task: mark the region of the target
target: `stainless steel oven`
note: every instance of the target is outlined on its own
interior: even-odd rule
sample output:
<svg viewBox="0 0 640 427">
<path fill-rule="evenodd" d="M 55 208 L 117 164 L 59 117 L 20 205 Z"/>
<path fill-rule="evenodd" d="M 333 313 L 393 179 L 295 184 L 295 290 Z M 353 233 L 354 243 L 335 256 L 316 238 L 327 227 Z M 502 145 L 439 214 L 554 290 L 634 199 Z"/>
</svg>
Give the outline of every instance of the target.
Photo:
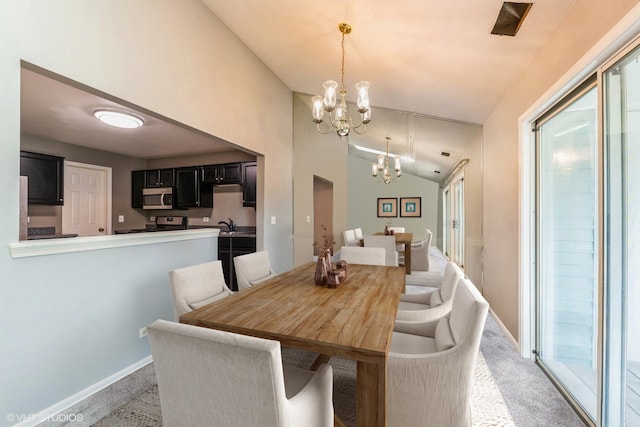
<svg viewBox="0 0 640 427">
<path fill-rule="evenodd" d="M 143 188 L 143 209 L 173 209 L 173 187 L 164 187 L 162 188 Z"/>
</svg>

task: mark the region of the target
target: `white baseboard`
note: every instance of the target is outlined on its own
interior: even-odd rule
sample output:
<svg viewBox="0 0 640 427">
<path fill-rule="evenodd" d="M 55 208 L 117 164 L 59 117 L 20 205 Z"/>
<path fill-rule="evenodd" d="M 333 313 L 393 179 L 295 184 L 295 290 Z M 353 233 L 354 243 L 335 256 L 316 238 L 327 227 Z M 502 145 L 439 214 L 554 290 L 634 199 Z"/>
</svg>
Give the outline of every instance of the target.
<svg viewBox="0 0 640 427">
<path fill-rule="evenodd" d="M 519 343 L 515 339 L 506 327 L 501 321 L 494 311 L 490 308 L 489 307 L 489 312 L 495 321 L 516 351 L 520 354 L 520 347 Z"/>
<path fill-rule="evenodd" d="M 92 385 L 47 408 L 37 414 L 32 414 L 26 419 L 14 425 L 13 427 L 29 427 L 37 425 L 46 421 L 56 414 L 60 413 L 70 408 L 93 395 L 152 362 L 152 356 L 147 356 L 141 360 L 115 373 Z"/>
</svg>

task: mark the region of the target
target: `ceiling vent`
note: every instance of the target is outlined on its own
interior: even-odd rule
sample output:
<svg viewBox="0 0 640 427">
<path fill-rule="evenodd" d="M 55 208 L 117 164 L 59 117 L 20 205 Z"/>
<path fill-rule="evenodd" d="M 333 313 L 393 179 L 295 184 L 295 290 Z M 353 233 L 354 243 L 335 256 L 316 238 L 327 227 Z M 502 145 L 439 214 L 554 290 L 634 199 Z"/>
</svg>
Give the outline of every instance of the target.
<svg viewBox="0 0 640 427">
<path fill-rule="evenodd" d="M 504 2 L 499 12 L 497 19 L 490 34 L 499 35 L 515 36 L 520 28 L 532 5 L 531 3 Z"/>
</svg>

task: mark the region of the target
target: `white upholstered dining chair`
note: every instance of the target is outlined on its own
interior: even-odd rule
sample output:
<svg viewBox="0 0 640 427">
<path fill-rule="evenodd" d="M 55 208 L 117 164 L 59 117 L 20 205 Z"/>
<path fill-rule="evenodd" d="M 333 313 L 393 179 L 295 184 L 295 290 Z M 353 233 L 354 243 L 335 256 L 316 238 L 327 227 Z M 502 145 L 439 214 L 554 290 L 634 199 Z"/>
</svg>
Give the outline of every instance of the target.
<svg viewBox="0 0 640 427">
<path fill-rule="evenodd" d="M 163 423 L 165 427 L 200 426 L 244 426 L 295 427 L 300 426 L 325 427 L 334 426 L 332 395 L 333 382 L 331 365 L 323 364 L 315 373 L 282 363 L 280 342 L 162 320 L 158 320 L 147 327 L 159 392 Z"/>
<path fill-rule="evenodd" d="M 398 253 L 396 249 L 395 237 L 390 235 L 364 235 L 364 247 L 377 247 L 385 249 L 385 260 L 387 266 L 399 266 Z"/>
<path fill-rule="evenodd" d="M 354 230 L 355 236 L 359 245 L 359 241 L 363 239 L 363 233 L 361 228 L 355 228 Z"/>
<path fill-rule="evenodd" d="M 430 248 L 432 239 L 432 235 L 431 231 L 427 228 L 424 239 L 416 243 L 411 242 L 411 250 L 412 256 L 411 271 L 429 271 L 430 265 Z"/>
<path fill-rule="evenodd" d="M 172 288 L 174 315 L 177 322 L 180 316 L 186 313 L 218 300 L 232 294 L 232 291 L 227 287 L 222 268 L 221 261 L 217 260 L 176 269 L 169 272 L 169 276 Z"/>
<path fill-rule="evenodd" d="M 356 237 L 355 230 L 351 229 L 343 231 L 343 235 L 344 243 L 345 246 L 359 246 L 359 242 Z"/>
<path fill-rule="evenodd" d="M 384 248 L 372 247 L 348 246 L 343 246 L 340 250 L 340 259 L 346 261 L 350 264 L 379 265 L 383 266 L 386 265 L 385 252 Z"/>
<path fill-rule="evenodd" d="M 238 291 L 249 288 L 276 275 L 273 271 L 270 265 L 269 255 L 267 251 L 258 251 L 258 252 L 237 256 L 233 258 L 233 260 L 237 281 Z"/>
<path fill-rule="evenodd" d="M 469 280 L 462 279 L 457 287 L 450 315 L 440 319 L 432 333 L 425 333 L 421 335 L 393 332 L 387 361 L 386 412 L 388 425 L 408 427 L 430 425 L 437 426 L 468 427 L 472 425 L 470 404 L 472 379 L 488 308 L 488 304 Z"/>
<path fill-rule="evenodd" d="M 453 262 L 449 261 L 446 265 L 440 286 L 432 291 L 418 294 L 402 294 L 400 300 L 396 317 L 396 330 L 403 331 L 403 328 L 412 327 L 411 325 L 416 322 L 424 322 L 436 320 L 450 312 L 454 295 L 460 280 L 464 278 L 464 274 L 460 268 Z"/>
</svg>

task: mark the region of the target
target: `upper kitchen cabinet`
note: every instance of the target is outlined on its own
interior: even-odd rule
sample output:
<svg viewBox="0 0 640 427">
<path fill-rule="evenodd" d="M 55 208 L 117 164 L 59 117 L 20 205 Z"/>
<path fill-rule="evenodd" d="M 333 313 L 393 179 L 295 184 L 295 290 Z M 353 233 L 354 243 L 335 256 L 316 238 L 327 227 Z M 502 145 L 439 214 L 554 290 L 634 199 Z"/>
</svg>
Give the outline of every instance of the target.
<svg viewBox="0 0 640 427">
<path fill-rule="evenodd" d="M 213 207 L 213 186 L 200 183 L 200 167 L 195 166 L 191 167 L 175 168 L 175 184 L 176 189 L 175 200 L 175 207 L 180 209 L 200 207 Z"/>
<path fill-rule="evenodd" d="M 233 184 L 242 184 L 242 163 L 225 163 L 227 164 L 207 165 L 202 167 L 202 182 L 204 183 L 216 185 Z"/>
<path fill-rule="evenodd" d="M 174 176 L 174 169 L 159 169 L 155 170 L 145 170 L 145 188 L 168 187 L 173 187 L 175 183 Z"/>
<path fill-rule="evenodd" d="M 144 200 L 143 195 L 143 190 L 145 187 L 145 171 L 132 171 L 131 176 L 132 189 L 131 192 L 131 207 L 134 208 L 142 209 Z"/>
<path fill-rule="evenodd" d="M 243 207 L 256 207 L 257 173 L 257 162 L 246 162 L 242 164 L 243 174 Z"/>
<path fill-rule="evenodd" d="M 64 158 L 36 153 L 20 151 L 20 175 L 28 177 L 28 203 L 32 204 L 55 205 L 64 205 Z"/>
</svg>

